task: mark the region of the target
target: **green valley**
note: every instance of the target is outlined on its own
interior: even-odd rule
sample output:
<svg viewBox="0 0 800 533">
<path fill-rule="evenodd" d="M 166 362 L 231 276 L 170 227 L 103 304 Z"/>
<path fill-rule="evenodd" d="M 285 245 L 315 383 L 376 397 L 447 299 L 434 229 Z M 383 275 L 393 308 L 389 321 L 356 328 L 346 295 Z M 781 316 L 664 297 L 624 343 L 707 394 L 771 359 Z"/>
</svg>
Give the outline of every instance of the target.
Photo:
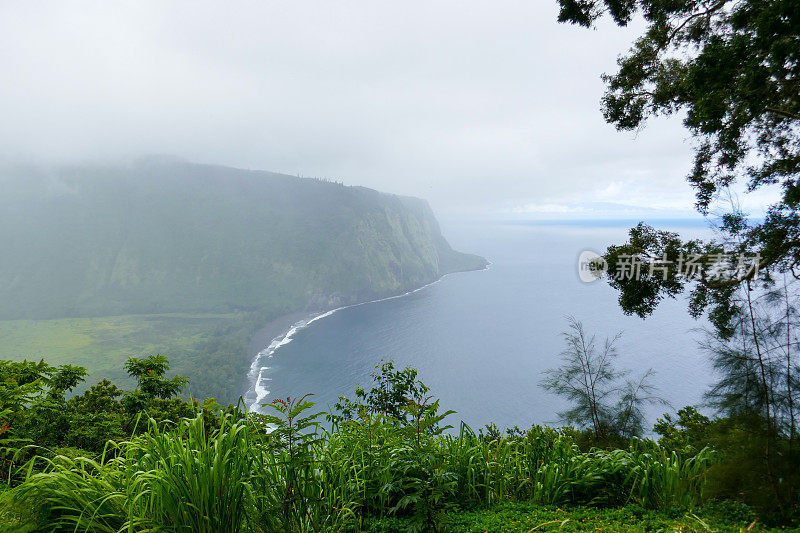
<svg viewBox="0 0 800 533">
<path fill-rule="evenodd" d="M 366 188 L 266 172 L 193 164 L 165 158 L 145 158 L 126 165 L 65 167 L 45 170 L 32 167 L 7 167 L 0 170 L 0 244 L 0 353 L 3 358 L 63 360 L 86 366 L 94 378 L 126 379 L 120 363 L 128 356 L 158 353 L 169 356 L 175 369 L 191 379 L 191 395 L 236 401 L 249 363 L 248 342 L 253 333 L 273 318 L 299 311 L 319 311 L 405 292 L 454 271 L 484 268 L 485 259 L 453 251 L 442 236 L 432 211 L 424 200 L 384 194 Z"/>
<path fill-rule="evenodd" d="M 0 321 L 0 359 L 18 359 L 38 360 L 43 358 L 56 364 L 76 364 L 88 368 L 90 372 L 86 382 L 77 387 L 78 392 L 105 377 L 129 387 L 132 383 L 121 366 L 127 358 L 144 354 L 169 353 L 176 369 L 184 375 L 192 374 L 194 381 L 187 389 L 187 395 L 196 395 L 195 389 L 203 389 L 217 397 L 226 397 L 230 394 L 223 387 L 241 381 L 241 366 L 246 363 L 246 339 L 229 347 L 232 356 L 239 354 L 233 346 L 240 347 L 241 356 L 229 360 L 215 361 L 213 347 L 219 344 L 220 332 L 241 326 L 244 316 L 236 313 L 222 314 L 183 314 L 131 315 L 87 318 L 70 318 L 43 320 L 12 320 Z M 218 376 L 225 376 L 222 384 Z"/>
</svg>

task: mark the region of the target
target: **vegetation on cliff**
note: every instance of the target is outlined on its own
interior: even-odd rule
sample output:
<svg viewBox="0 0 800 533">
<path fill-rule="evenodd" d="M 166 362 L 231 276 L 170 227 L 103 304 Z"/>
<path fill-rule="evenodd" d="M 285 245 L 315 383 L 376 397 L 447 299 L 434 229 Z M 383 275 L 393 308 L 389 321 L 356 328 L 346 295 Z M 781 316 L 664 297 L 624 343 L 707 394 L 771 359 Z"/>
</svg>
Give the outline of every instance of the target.
<svg viewBox="0 0 800 533">
<path fill-rule="evenodd" d="M 483 267 L 482 259 L 453 251 L 442 237 L 434 215 L 425 201 L 330 182 L 257 171 L 147 159 L 127 166 L 73 167 L 44 172 L 33 169 L 5 169 L 0 178 L 4 193 L 0 199 L 0 238 L 4 252 L 0 270 L 0 319 L 30 319 L 184 312 L 190 313 L 268 310 L 282 312 L 334 297 L 349 302 L 393 294 L 434 280 L 447 272 Z"/>
<path fill-rule="evenodd" d="M 143 352 L 169 354 L 176 368 L 193 379 L 190 393 L 198 397 L 215 396 L 227 402 L 238 398 L 249 361 L 246 342 L 257 329 L 277 316 L 303 310 L 313 311 L 400 293 L 426 284 L 449 272 L 481 268 L 486 264 L 483 258 L 454 251 L 443 238 L 433 213 L 425 201 L 331 182 L 272 173 L 195 164 L 150 157 L 127 165 L 66 167 L 47 170 L 19 167 L 0 168 L 0 245 L 0 335 L 7 347 L 1 355 L 10 358 L 36 358 L 54 353 L 72 363 L 79 359 L 96 377 L 98 369 L 112 369 L 112 376 L 129 384 L 121 366 L 126 357 Z"/>
</svg>

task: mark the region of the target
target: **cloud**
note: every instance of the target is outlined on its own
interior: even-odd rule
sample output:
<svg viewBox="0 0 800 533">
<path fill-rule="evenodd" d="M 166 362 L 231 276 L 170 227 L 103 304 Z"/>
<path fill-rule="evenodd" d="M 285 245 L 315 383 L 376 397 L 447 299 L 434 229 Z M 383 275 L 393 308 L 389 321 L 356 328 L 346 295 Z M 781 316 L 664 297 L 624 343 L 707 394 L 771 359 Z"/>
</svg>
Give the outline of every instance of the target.
<svg viewBox="0 0 800 533">
<path fill-rule="evenodd" d="M 618 132 L 604 122 L 598 107 L 603 88 L 599 75 L 614 70 L 617 55 L 627 49 L 640 26 L 624 29 L 602 24 L 595 32 L 556 23 L 557 3 L 525 0 L 369 2 L 353 1 L 257 2 L 161 1 L 129 2 L 7 2 L 0 5 L 0 156 L 61 160 L 126 157 L 149 153 L 170 153 L 190 160 L 340 179 L 347 183 L 428 198 L 437 210 L 454 212 L 499 211 L 526 205 L 567 205 L 571 202 L 617 201 L 635 188 L 637 194 L 681 203 L 692 194 L 683 178 L 688 169 L 690 149 L 679 120 L 659 120 L 638 135 Z"/>
<path fill-rule="evenodd" d="M 541 204 L 531 203 L 508 210 L 509 213 L 518 214 L 564 214 L 585 213 L 588 211 L 587 206 L 559 204 Z"/>
</svg>

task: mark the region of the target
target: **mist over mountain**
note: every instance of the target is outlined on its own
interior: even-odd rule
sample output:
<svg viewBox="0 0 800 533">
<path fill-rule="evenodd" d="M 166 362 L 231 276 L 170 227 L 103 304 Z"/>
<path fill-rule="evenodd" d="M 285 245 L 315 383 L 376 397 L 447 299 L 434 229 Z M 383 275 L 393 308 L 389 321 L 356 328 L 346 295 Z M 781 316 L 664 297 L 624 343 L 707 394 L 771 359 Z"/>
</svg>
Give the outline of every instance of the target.
<svg viewBox="0 0 800 533">
<path fill-rule="evenodd" d="M 0 244 L 0 319 L 40 319 L 150 313 L 270 311 L 279 312 L 323 309 L 400 293 L 432 281 L 449 272 L 483 267 L 483 258 L 455 252 L 443 238 L 430 206 L 421 199 L 384 194 L 366 188 L 266 172 L 193 164 L 162 158 L 146 158 L 127 165 L 74 166 L 45 171 L 29 167 L 4 168 L 0 177 Z"/>
<path fill-rule="evenodd" d="M 21 165 L 0 167 L 0 333 L 2 358 L 77 362 L 90 370 L 89 385 L 105 376 L 131 387 L 122 365 L 128 357 L 160 353 L 169 357 L 173 370 L 191 379 L 185 394 L 234 403 L 245 389 L 246 376 L 252 359 L 250 339 L 266 324 L 304 312 L 310 313 L 407 292 L 453 271 L 484 268 L 484 258 L 454 251 L 442 236 L 434 214 L 425 200 L 385 194 L 366 188 L 267 172 L 188 163 L 166 157 L 148 157 L 125 164 L 87 164 L 45 169 Z"/>
</svg>

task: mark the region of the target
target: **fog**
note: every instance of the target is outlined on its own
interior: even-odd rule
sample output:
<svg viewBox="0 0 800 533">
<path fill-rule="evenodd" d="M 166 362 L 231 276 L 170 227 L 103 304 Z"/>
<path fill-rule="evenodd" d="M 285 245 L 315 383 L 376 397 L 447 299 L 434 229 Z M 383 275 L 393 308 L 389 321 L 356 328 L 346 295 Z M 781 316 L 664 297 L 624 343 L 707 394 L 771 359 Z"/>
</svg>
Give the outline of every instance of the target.
<svg viewBox="0 0 800 533">
<path fill-rule="evenodd" d="M 601 73 L 614 71 L 617 56 L 628 48 L 639 26 L 623 30 L 606 24 L 593 31 L 556 23 L 556 0 L 499 1 L 431 1 L 179 2 L 3 2 L 0 7 L 0 159 L 53 163 L 122 159 L 147 154 L 170 154 L 193 161 L 335 179 L 350 184 L 427 198 L 438 212 L 565 216 L 644 210 L 673 215 L 691 210 L 692 192 L 683 179 L 690 165 L 691 145 L 679 119 L 659 120 L 637 134 L 618 132 L 600 116 Z"/>
</svg>

